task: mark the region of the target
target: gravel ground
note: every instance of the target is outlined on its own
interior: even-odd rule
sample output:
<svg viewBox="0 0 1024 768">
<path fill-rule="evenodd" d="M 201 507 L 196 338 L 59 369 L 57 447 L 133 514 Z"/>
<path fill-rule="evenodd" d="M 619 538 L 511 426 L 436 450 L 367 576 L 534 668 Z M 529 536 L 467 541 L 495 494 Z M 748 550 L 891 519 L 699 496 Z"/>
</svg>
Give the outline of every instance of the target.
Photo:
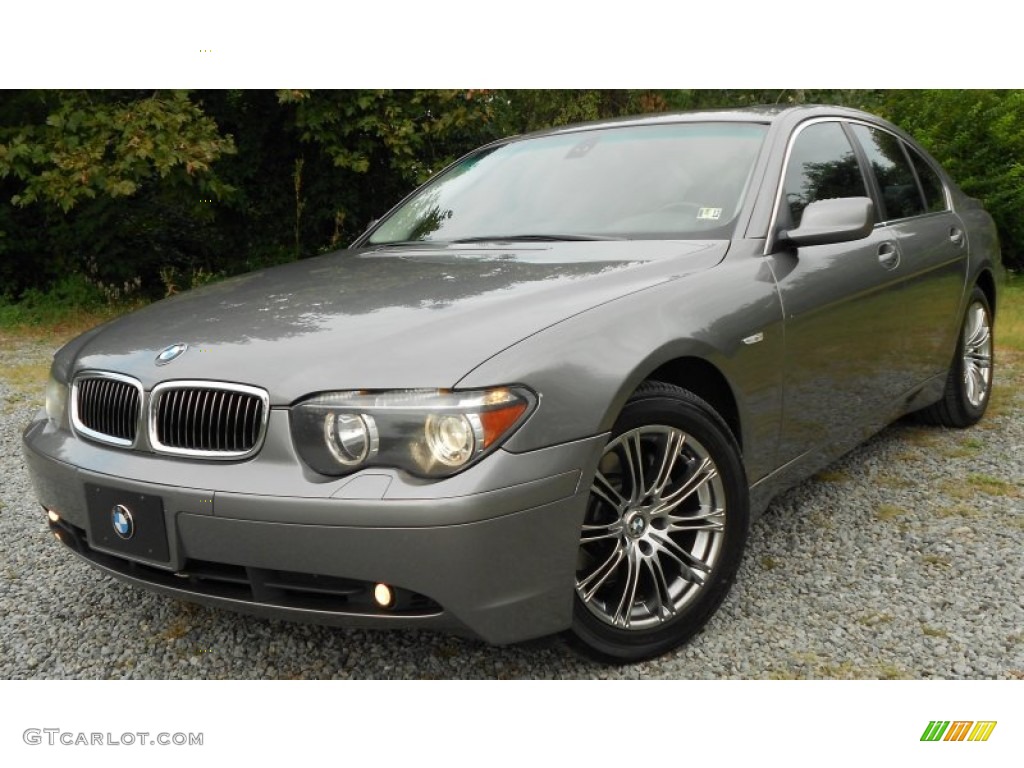
<svg viewBox="0 0 1024 768">
<path fill-rule="evenodd" d="M 0 652 L 0 678 L 860 678 L 1024 679 L 1024 357 L 1014 367 L 1003 361 L 990 415 L 980 426 L 963 432 L 896 424 L 813 479 L 780 497 L 755 525 L 737 584 L 704 633 L 673 655 L 629 667 L 606 667 L 576 657 L 558 637 L 501 649 L 433 633 L 349 631 L 258 619 L 196 606 L 118 585 L 77 560 L 54 541 L 37 506 L 20 454 L 20 432 L 38 405 L 32 376 L 45 369 L 52 348 L 46 344 L 0 339 Z"/>
</svg>

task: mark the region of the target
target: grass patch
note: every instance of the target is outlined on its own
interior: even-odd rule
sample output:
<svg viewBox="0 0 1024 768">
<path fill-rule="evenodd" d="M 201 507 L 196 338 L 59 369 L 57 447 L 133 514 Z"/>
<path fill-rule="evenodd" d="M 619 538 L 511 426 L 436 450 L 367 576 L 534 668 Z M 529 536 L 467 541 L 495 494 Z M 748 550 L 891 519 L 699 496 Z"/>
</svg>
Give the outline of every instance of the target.
<svg viewBox="0 0 1024 768">
<path fill-rule="evenodd" d="M 951 559 L 944 555 L 929 553 L 922 556 L 922 561 L 926 563 L 926 564 L 938 566 L 947 567 L 951 565 Z"/>
<path fill-rule="evenodd" d="M 942 518 L 960 517 L 965 518 L 977 518 L 980 514 L 976 508 L 965 504 L 961 504 L 948 507 L 943 507 L 938 509 L 933 513 L 935 517 Z"/>
<path fill-rule="evenodd" d="M 115 318 L 132 310 L 137 307 L 110 308 L 98 310 L 69 310 L 60 318 L 51 323 L 33 322 L 6 323 L 0 314 L 0 345 L 5 347 L 18 343 L 44 343 L 51 346 L 65 342 L 96 326 Z"/>
<path fill-rule="evenodd" d="M 840 470 L 826 470 L 818 473 L 815 477 L 815 479 L 821 482 L 834 483 L 844 483 L 849 482 L 851 478 L 848 473 Z"/>
<path fill-rule="evenodd" d="M 926 624 L 922 624 L 921 627 L 922 632 L 925 636 L 943 638 L 948 638 L 948 633 L 944 630 L 940 628 L 932 627 Z"/>
<path fill-rule="evenodd" d="M 880 504 L 878 509 L 874 511 L 874 516 L 881 520 L 895 520 L 909 513 L 904 509 L 893 504 Z"/>
<path fill-rule="evenodd" d="M 141 300 L 137 293 L 119 289 L 114 290 L 79 273 L 65 276 L 46 290 L 29 289 L 15 302 L 8 296 L 0 295 L 0 328 L 16 329 L 30 327 L 44 327 L 48 329 L 65 324 L 81 324 L 85 316 L 90 320 L 100 317 L 106 319 L 140 305 Z"/>
<path fill-rule="evenodd" d="M 999 362 L 995 364 L 997 368 L 990 398 L 983 420 L 977 425 L 979 429 L 988 431 L 1001 428 L 997 421 L 1000 417 L 1012 415 L 1016 407 L 1016 395 L 1018 390 L 1016 385 L 1005 381 L 998 370 Z"/>
<path fill-rule="evenodd" d="M 898 452 L 892 457 L 894 461 L 905 463 L 919 461 L 922 457 L 922 452 L 906 450 Z"/>
<path fill-rule="evenodd" d="M 891 489 L 905 489 L 914 487 L 916 483 L 906 478 L 895 475 L 880 474 L 875 477 L 875 483 L 880 486 Z"/>
<path fill-rule="evenodd" d="M 48 362 L 22 363 L 17 363 L 9 365 L 0 365 L 0 379 L 17 392 L 25 395 L 38 396 L 39 402 L 43 400 L 45 386 L 48 378 L 50 365 Z"/>
<path fill-rule="evenodd" d="M 849 661 L 836 661 L 812 652 L 798 652 L 792 654 L 792 661 L 786 668 L 769 670 L 766 675 L 768 679 L 777 680 L 808 679 L 840 679 L 844 680 L 861 679 L 908 679 L 912 676 L 905 670 L 893 663 L 881 662 L 873 666 L 859 666 Z"/>
<path fill-rule="evenodd" d="M 976 495 L 976 489 L 963 481 L 946 479 L 941 481 L 938 486 L 940 491 L 953 498 L 963 501 L 974 499 Z"/>
<path fill-rule="evenodd" d="M 778 567 L 782 564 L 775 558 L 770 556 L 763 556 L 760 560 L 761 566 L 766 570 L 773 570 Z"/>
<path fill-rule="evenodd" d="M 881 504 L 876 510 L 875 515 L 877 519 L 884 521 L 892 521 L 908 514 L 907 510 L 898 506 L 890 504 Z"/>
<path fill-rule="evenodd" d="M 982 474 L 969 474 L 966 481 L 967 485 L 987 495 L 998 496 L 1019 497 L 1021 494 L 1021 489 L 1016 485 L 990 475 Z"/>
<path fill-rule="evenodd" d="M 995 336 L 998 348 L 1005 348 L 1024 353 L 1024 276 L 1018 275 L 1011 275 L 1000 294 L 997 302 Z"/>
<path fill-rule="evenodd" d="M 957 445 L 946 448 L 941 451 L 942 455 L 949 458 L 968 458 L 976 456 L 981 452 L 985 445 L 984 441 L 977 438 L 970 438 L 960 441 Z"/>
<path fill-rule="evenodd" d="M 878 670 L 878 679 L 887 680 L 911 679 L 911 675 L 906 671 L 894 664 L 889 663 L 879 665 Z"/>
<path fill-rule="evenodd" d="M 932 448 L 939 445 L 942 439 L 941 433 L 933 428 L 907 427 L 900 432 L 900 438 L 904 442 L 917 447 Z M 902 460 L 916 460 L 921 455 L 916 453 L 905 453 L 895 457 Z"/>
<path fill-rule="evenodd" d="M 18 409 L 31 405 L 41 406 L 44 401 L 45 388 L 49 372 L 49 363 L 20 363 L 5 365 L 0 364 L 0 379 L 10 387 L 12 391 L 0 404 L 0 413 L 7 415 Z"/>
</svg>

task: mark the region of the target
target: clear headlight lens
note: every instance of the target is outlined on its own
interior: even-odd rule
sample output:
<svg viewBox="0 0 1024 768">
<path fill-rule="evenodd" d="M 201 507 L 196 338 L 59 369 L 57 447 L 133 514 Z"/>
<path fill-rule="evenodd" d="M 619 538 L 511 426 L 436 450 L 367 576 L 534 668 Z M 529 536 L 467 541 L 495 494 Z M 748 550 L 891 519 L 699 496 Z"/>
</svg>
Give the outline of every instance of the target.
<svg viewBox="0 0 1024 768">
<path fill-rule="evenodd" d="M 536 396 L 522 388 L 501 387 L 493 389 L 456 392 L 437 390 L 413 390 L 378 392 L 340 392 L 321 394 L 292 407 L 291 423 L 294 442 L 304 461 L 317 472 L 329 475 L 341 475 L 369 466 L 385 466 L 403 469 L 421 476 L 438 477 L 450 475 L 470 465 L 501 444 L 526 417 L 536 402 Z"/>
<path fill-rule="evenodd" d="M 425 440 L 431 456 L 439 462 L 450 467 L 461 467 L 474 455 L 479 440 L 477 434 L 481 430 L 479 417 L 458 414 L 452 415 L 428 416 L 425 425 Z M 472 417 L 477 427 L 470 421 Z"/>
<path fill-rule="evenodd" d="M 372 417 L 346 413 L 328 413 L 324 420 L 324 435 L 325 443 L 332 455 L 342 466 L 351 467 L 358 466 L 378 451 L 379 440 L 375 422 Z"/>
<path fill-rule="evenodd" d="M 56 426 L 62 426 L 64 422 L 68 397 L 68 386 L 60 382 L 51 374 L 45 389 L 45 408 L 48 419 Z"/>
</svg>

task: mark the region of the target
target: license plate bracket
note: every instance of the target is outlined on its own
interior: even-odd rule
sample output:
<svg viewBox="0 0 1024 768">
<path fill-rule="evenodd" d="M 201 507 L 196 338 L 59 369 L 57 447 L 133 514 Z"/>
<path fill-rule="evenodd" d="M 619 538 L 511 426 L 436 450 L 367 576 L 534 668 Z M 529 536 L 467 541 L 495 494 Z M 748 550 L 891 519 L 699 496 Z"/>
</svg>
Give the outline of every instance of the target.
<svg viewBox="0 0 1024 768">
<path fill-rule="evenodd" d="M 90 545 L 97 549 L 104 550 L 132 558 L 164 563 L 169 562 L 170 557 L 162 497 L 87 483 L 85 488 L 90 529 Z"/>
</svg>

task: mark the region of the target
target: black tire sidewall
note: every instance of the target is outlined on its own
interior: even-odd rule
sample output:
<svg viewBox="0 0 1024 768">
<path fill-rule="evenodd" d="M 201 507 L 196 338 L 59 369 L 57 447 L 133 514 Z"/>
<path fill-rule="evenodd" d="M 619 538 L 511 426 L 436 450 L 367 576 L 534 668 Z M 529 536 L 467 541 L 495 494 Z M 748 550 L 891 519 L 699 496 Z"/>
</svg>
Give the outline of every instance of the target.
<svg viewBox="0 0 1024 768">
<path fill-rule="evenodd" d="M 627 630 L 611 627 L 596 616 L 574 595 L 573 633 L 591 655 L 617 663 L 637 661 L 662 654 L 680 645 L 701 630 L 723 601 L 733 582 L 741 560 L 749 529 L 749 507 L 747 483 L 738 448 L 724 421 L 705 403 L 687 391 L 668 385 L 654 385 L 640 389 L 626 405 L 612 429 L 610 440 L 637 427 L 658 424 L 680 428 L 703 445 L 718 468 L 726 498 L 726 524 L 722 546 L 714 568 L 699 594 L 673 619 L 658 627 L 646 630 Z"/>
</svg>

